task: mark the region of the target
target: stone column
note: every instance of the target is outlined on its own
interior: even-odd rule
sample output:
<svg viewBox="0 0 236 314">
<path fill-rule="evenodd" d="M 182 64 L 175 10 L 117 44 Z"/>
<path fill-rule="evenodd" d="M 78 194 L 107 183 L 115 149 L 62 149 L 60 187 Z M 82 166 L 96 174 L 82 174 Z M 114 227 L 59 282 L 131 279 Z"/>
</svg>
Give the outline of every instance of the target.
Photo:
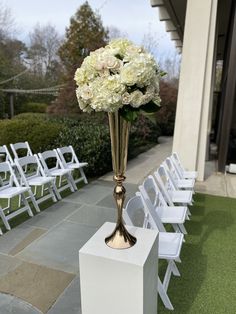
<svg viewBox="0 0 236 314">
<path fill-rule="evenodd" d="M 210 113 L 213 89 L 212 80 L 212 76 L 214 61 L 215 37 L 216 29 L 217 7 L 218 0 L 187 0 L 187 6 L 182 58 L 178 98 L 174 136 L 173 151 L 177 151 L 185 167 L 190 170 L 198 170 L 198 180 L 204 180 L 205 158 L 206 154 L 208 131 L 208 120 Z"/>
</svg>

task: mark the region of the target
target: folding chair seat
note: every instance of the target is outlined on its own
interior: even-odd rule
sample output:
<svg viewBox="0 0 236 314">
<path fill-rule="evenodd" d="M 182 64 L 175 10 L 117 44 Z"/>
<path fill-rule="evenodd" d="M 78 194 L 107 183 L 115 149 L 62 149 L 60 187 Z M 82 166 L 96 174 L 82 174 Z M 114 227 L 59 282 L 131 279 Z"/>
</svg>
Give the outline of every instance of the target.
<svg viewBox="0 0 236 314">
<path fill-rule="evenodd" d="M 175 203 L 185 205 L 192 205 L 192 203 L 193 191 L 185 190 L 178 190 L 168 170 L 167 170 L 162 164 L 154 174 L 155 177 L 157 181 L 159 187 L 164 197 L 169 205 L 173 206 L 174 204 Z"/>
<path fill-rule="evenodd" d="M 72 146 L 70 144 L 70 146 L 59 148 L 57 148 L 57 151 L 62 163 L 65 168 L 73 170 L 78 169 L 80 173 L 80 177 L 76 179 L 74 179 L 75 183 L 77 183 L 83 181 L 86 185 L 88 182 L 84 172 L 83 168 L 89 164 L 86 162 L 79 162 L 79 161 Z M 67 159 L 68 157 L 69 159 L 69 160 Z"/>
<path fill-rule="evenodd" d="M 15 163 L 20 174 L 22 180 L 22 184 L 26 187 L 30 188 L 28 192 L 34 206 L 37 212 L 40 212 L 39 204 L 47 199 L 51 199 L 55 202 L 61 199 L 61 197 L 56 187 L 55 182 L 55 178 L 46 175 L 38 159 L 37 154 L 32 156 L 27 156 L 17 159 L 15 159 Z M 37 199 L 35 194 L 33 193 L 31 188 L 36 187 L 42 187 L 46 186 L 48 190 L 48 194 L 44 195 Z M 24 171 L 26 166 L 28 170 L 26 174 Z"/>
<path fill-rule="evenodd" d="M 52 150 L 46 151 L 38 154 L 40 161 L 47 176 L 54 177 L 55 179 L 59 176 L 59 186 L 57 190 L 62 191 L 68 188 L 73 192 L 78 189 L 77 188 L 77 187 L 71 173 L 73 170 L 64 167 L 62 163 L 56 150 Z M 62 184 L 62 178 L 66 179 L 67 184 L 63 185 Z M 53 165 L 51 168 L 48 163 L 49 159 L 52 163 L 53 161 Z"/>
<path fill-rule="evenodd" d="M 167 157 L 163 164 L 169 172 L 172 177 L 172 179 L 175 183 L 178 189 L 187 189 L 192 190 L 194 189 L 195 179 L 189 179 L 181 178 L 178 173 L 176 168 L 171 158 Z"/>
<path fill-rule="evenodd" d="M 1 201 L 3 199 L 7 200 L 7 205 L 3 209 L 0 205 L 0 216 L 7 230 L 10 230 L 11 228 L 9 224 L 9 220 L 26 211 L 32 218 L 33 214 L 30 207 L 25 195 L 26 192 L 29 192 L 30 188 L 28 187 L 21 187 L 12 168 L 12 167 L 8 161 L 5 162 L 1 163 L 0 164 L 0 173 L 7 173 L 7 183 L 0 187 L 0 197 Z M 24 206 L 15 210 L 11 211 L 11 201 L 14 197 L 18 197 L 16 196 L 20 197 L 20 195 Z"/>
<path fill-rule="evenodd" d="M 154 179 L 150 174 L 144 181 L 142 185 L 139 186 L 139 189 L 145 202 L 148 200 L 152 205 L 155 209 L 157 214 L 161 220 L 162 224 L 168 223 L 172 225 L 173 229 L 177 232 L 181 232 L 184 234 L 188 234 L 184 226 L 185 221 L 187 217 L 187 206 L 169 206 L 162 195 Z"/>
<path fill-rule="evenodd" d="M 127 225 L 142 227 L 152 229 L 157 229 L 159 233 L 158 258 L 163 259 L 167 261 L 167 267 L 164 278 L 163 283 L 158 275 L 157 290 L 164 305 L 167 309 L 172 310 L 174 309 L 167 292 L 172 273 L 175 276 L 181 276 L 175 262 L 181 262 L 180 257 L 181 250 L 183 242 L 183 233 L 172 233 L 166 232 L 164 227 L 156 212 L 151 203 L 144 202 L 143 198 L 140 192 L 137 192 L 135 196 L 128 201 L 123 214 L 124 219 Z"/>
<path fill-rule="evenodd" d="M 178 172 L 181 178 L 186 179 L 196 179 L 198 174 L 197 175 L 197 171 L 189 171 L 185 170 L 185 169 L 182 164 L 178 155 L 176 152 L 173 152 L 171 156 L 172 161 L 173 161 L 176 166 Z"/>
</svg>

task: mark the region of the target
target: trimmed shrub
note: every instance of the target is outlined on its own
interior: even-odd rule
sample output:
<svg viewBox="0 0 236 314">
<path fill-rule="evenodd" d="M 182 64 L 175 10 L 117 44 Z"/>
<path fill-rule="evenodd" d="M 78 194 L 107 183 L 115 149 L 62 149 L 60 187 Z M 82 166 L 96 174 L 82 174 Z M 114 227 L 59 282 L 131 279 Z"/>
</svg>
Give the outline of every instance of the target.
<svg viewBox="0 0 236 314">
<path fill-rule="evenodd" d="M 4 120 L 0 121 L 0 145 L 28 141 L 34 153 L 41 152 L 50 149 L 71 145 L 73 146 L 80 161 L 87 161 L 89 165 L 86 169 L 86 174 L 91 177 L 99 176 L 113 169 L 112 168 L 110 139 L 107 115 L 102 114 L 94 115 L 82 115 L 75 119 L 52 117 L 45 114 L 35 113 L 24 113 L 17 116 L 11 120 Z M 159 128 L 144 117 L 140 117 L 131 128 L 128 158 L 132 158 L 156 144 L 160 133 Z"/>
<path fill-rule="evenodd" d="M 13 119 L 16 120 L 23 120 L 40 121 L 44 121 L 50 118 L 44 113 L 32 113 L 28 112 L 30 113 L 22 113 L 15 116 L 14 117 Z"/>
<path fill-rule="evenodd" d="M 111 156 L 110 139 L 108 126 L 100 124 L 94 123 L 80 123 L 72 127 L 67 125 L 63 129 L 59 134 L 57 138 L 56 145 L 58 147 L 72 145 L 80 161 L 86 161 L 89 165 L 86 170 L 87 174 L 92 177 L 101 175 L 111 170 L 112 165 L 111 162 Z"/>
<path fill-rule="evenodd" d="M 19 113 L 31 112 L 32 113 L 45 113 L 47 109 L 47 104 L 43 103 L 29 102 L 21 105 L 18 110 Z"/>
<path fill-rule="evenodd" d="M 59 133 L 61 130 L 61 126 L 59 123 L 44 121 L 38 121 L 26 119 L 27 120 L 14 119 L 10 120 L 4 120 L 0 121 L 0 145 L 28 141 L 34 153 L 37 153 L 48 149 L 55 148 L 55 142 Z"/>
</svg>

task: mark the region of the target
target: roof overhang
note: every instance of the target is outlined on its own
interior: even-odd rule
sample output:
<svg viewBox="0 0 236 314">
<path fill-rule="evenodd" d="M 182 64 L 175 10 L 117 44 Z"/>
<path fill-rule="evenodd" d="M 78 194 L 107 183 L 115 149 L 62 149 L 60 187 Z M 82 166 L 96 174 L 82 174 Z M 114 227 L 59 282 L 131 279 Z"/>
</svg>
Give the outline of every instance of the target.
<svg viewBox="0 0 236 314">
<path fill-rule="evenodd" d="M 165 24 L 166 31 L 170 33 L 170 39 L 173 40 L 177 49 L 181 54 L 182 50 L 183 42 L 184 24 L 185 22 L 186 4 L 186 0 L 150 0 L 151 4 L 152 7 L 156 7 L 158 8 L 159 16 L 160 21 L 163 21 Z"/>
<path fill-rule="evenodd" d="M 187 2 L 187 0 L 150 0 L 151 6 L 158 8 L 160 21 L 163 21 L 165 24 L 166 31 L 170 33 L 170 37 L 175 43 L 177 50 L 181 53 L 182 51 L 185 21 Z M 228 26 L 230 18 L 231 6 L 233 0 L 218 0 L 218 6 L 217 29 L 217 59 L 220 60 L 224 59 L 224 54 L 227 40 Z"/>
</svg>

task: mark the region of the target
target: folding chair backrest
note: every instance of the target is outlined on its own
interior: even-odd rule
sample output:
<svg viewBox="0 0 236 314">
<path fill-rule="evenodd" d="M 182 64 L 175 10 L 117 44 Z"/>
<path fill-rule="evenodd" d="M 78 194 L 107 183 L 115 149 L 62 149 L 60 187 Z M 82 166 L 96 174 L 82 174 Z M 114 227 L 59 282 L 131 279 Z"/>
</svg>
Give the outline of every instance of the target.
<svg viewBox="0 0 236 314">
<path fill-rule="evenodd" d="M 178 152 L 173 152 L 171 156 L 172 159 L 178 168 L 180 173 L 181 173 L 181 177 L 182 176 L 185 170 L 183 166 L 177 153 Z"/>
<path fill-rule="evenodd" d="M 7 161 L 12 165 L 14 164 L 13 160 L 9 151 L 6 145 L 2 145 L 4 146 L 0 146 L 0 154 L 4 154 L 4 155 L 5 160 L 3 161 Z"/>
<path fill-rule="evenodd" d="M 48 174 L 50 173 L 50 170 L 59 169 L 65 168 L 64 167 L 60 159 L 56 150 L 56 149 L 53 150 L 49 150 L 42 153 L 39 153 L 38 155 L 43 167 L 43 168 L 47 175 Z M 52 166 L 48 163 L 49 159 L 53 162 L 53 166 Z"/>
<path fill-rule="evenodd" d="M 166 173 L 164 166 L 161 165 L 157 170 L 157 171 L 154 172 L 154 176 L 156 180 L 158 187 L 159 188 L 162 195 L 169 206 L 174 206 L 173 201 L 172 203 L 171 197 L 169 193 L 170 193 L 169 183 L 169 179 Z"/>
<path fill-rule="evenodd" d="M 72 145 L 60 148 L 57 149 L 58 154 L 64 165 L 74 163 L 79 163 L 79 161 L 72 146 L 70 146 Z M 69 157 L 70 160 L 68 160 L 68 155 Z"/>
<path fill-rule="evenodd" d="M 181 179 L 181 176 L 176 168 L 176 167 L 171 158 L 169 157 L 168 156 L 164 162 L 165 165 L 167 169 L 168 169 L 172 176 L 174 180 L 178 180 Z"/>
<path fill-rule="evenodd" d="M 132 225 L 151 229 L 156 229 L 160 231 L 165 231 L 165 230 L 159 218 L 153 209 L 147 205 L 142 196 L 140 192 L 137 192 L 135 196 L 130 199 L 127 203 L 126 207 L 125 207 L 123 216 L 125 221 L 128 225 Z"/>
<path fill-rule="evenodd" d="M 10 146 L 15 158 L 18 158 L 23 157 L 19 155 L 19 150 L 26 150 L 26 152 L 25 156 L 33 156 L 33 154 L 28 142 L 27 141 L 25 142 L 21 142 L 13 144 L 10 144 Z"/>
<path fill-rule="evenodd" d="M 144 181 L 142 185 L 139 186 L 139 189 L 145 201 L 148 199 L 151 204 L 156 211 L 158 215 L 160 215 L 165 207 L 169 206 L 168 205 L 161 193 L 159 188 L 158 188 L 157 184 L 154 179 L 153 176 L 149 175 Z"/>
<path fill-rule="evenodd" d="M 19 187 L 20 185 L 13 170 L 11 165 L 9 161 L 4 162 L 0 163 L 0 174 L 3 173 L 4 173 L 4 177 L 6 176 L 5 174 L 7 173 L 7 183 L 5 184 L 3 184 L 3 180 L 1 180 L 1 182 L 2 186 L 0 186 L 0 190 L 7 189 L 5 188 L 15 186 Z"/>
<path fill-rule="evenodd" d="M 38 176 L 46 176 L 42 167 L 36 154 L 32 156 L 26 156 L 21 158 L 15 159 L 15 162 L 22 179 L 24 182 L 27 187 L 28 185 L 27 179 Z M 26 166 L 29 170 L 31 165 L 35 168 L 33 172 L 31 173 L 27 173 L 27 177 L 26 175 L 24 169 Z"/>
</svg>

